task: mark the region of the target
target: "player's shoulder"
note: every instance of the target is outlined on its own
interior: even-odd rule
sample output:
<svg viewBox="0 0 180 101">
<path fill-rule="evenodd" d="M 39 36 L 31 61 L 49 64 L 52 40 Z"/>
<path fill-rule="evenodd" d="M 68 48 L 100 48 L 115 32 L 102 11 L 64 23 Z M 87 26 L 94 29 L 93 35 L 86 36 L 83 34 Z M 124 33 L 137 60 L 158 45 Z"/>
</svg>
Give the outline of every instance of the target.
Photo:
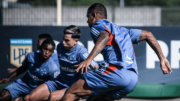
<svg viewBox="0 0 180 101">
<path fill-rule="evenodd" d="M 58 69 L 58 68 L 54 61 L 52 57 L 50 57 L 47 62 L 47 67 L 50 69 Z"/>
<path fill-rule="evenodd" d="M 82 45 L 77 44 L 76 49 L 76 51 L 79 53 L 81 53 L 88 50 Z"/>
<path fill-rule="evenodd" d="M 36 58 L 37 60 L 40 53 L 35 52 L 31 52 L 29 53 L 28 53 L 26 57 L 27 61 L 32 62 L 36 61 Z"/>
<path fill-rule="evenodd" d="M 41 53 L 35 52 L 31 52 L 26 55 L 29 57 L 34 57 L 39 54 Z"/>
<path fill-rule="evenodd" d="M 57 52 L 58 50 L 63 48 L 63 45 L 61 41 L 57 46 Z"/>
</svg>

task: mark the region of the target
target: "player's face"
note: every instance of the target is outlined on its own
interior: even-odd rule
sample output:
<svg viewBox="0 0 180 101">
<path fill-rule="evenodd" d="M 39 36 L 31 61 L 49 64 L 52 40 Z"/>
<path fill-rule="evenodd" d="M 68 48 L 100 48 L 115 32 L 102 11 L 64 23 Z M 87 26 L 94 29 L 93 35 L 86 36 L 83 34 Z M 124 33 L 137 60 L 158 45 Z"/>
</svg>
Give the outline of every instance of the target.
<svg viewBox="0 0 180 101">
<path fill-rule="evenodd" d="M 92 26 L 95 22 L 94 23 L 94 18 L 91 13 L 88 12 L 87 14 L 87 18 L 88 18 L 87 22 L 90 28 L 92 27 Z"/>
<path fill-rule="evenodd" d="M 45 40 L 47 39 L 43 38 L 42 39 L 38 39 L 37 48 L 39 51 L 40 49 L 40 48 L 42 44 L 44 41 Z"/>
<path fill-rule="evenodd" d="M 63 46 L 66 50 L 70 50 L 74 48 L 76 45 L 78 41 L 78 39 L 72 38 L 72 34 L 64 34 L 63 37 Z"/>
<path fill-rule="evenodd" d="M 41 52 L 42 50 L 42 57 L 46 60 L 48 60 L 54 52 L 54 46 L 50 44 L 45 44 L 42 48 Z"/>
</svg>

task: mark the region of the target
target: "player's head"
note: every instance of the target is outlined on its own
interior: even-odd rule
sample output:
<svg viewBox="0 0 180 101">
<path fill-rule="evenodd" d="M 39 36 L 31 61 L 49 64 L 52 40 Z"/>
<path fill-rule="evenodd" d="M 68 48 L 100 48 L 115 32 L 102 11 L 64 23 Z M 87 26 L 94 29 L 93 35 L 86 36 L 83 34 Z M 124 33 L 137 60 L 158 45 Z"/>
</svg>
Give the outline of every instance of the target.
<svg viewBox="0 0 180 101">
<path fill-rule="evenodd" d="M 45 39 L 41 46 L 40 51 L 41 49 L 41 58 L 44 60 L 48 60 L 54 52 L 55 46 L 55 44 L 53 40 L 49 39 L 46 40 Z"/>
<path fill-rule="evenodd" d="M 80 30 L 77 26 L 73 25 L 69 25 L 71 26 L 66 27 L 63 32 L 64 32 L 63 39 L 63 47 L 68 50 L 69 50 L 73 49 L 76 45 L 81 35 Z"/>
<path fill-rule="evenodd" d="M 50 35 L 46 33 L 43 33 L 39 35 L 38 38 L 37 48 L 39 51 L 41 46 L 43 42 L 43 41 L 48 39 L 52 40 L 52 39 L 51 35 Z"/>
<path fill-rule="evenodd" d="M 96 3 L 92 5 L 88 8 L 87 12 L 87 16 L 88 20 L 87 22 L 90 28 L 91 28 L 94 23 L 101 19 L 107 19 L 107 11 L 104 5 L 100 3 Z"/>
</svg>

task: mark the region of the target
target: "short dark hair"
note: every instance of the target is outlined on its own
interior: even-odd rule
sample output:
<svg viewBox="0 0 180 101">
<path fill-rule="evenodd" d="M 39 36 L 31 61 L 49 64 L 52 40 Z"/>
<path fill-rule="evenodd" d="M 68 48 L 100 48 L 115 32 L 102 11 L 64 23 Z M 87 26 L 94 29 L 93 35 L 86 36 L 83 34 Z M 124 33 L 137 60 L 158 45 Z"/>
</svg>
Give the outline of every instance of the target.
<svg viewBox="0 0 180 101">
<path fill-rule="evenodd" d="M 80 29 L 76 26 L 75 25 L 71 25 L 67 27 L 66 27 L 63 32 L 65 33 L 63 34 L 72 34 L 72 38 L 78 38 L 79 39 L 81 35 Z"/>
<path fill-rule="evenodd" d="M 96 3 L 92 5 L 88 8 L 88 13 L 93 13 L 94 12 L 98 13 L 103 17 L 107 19 L 107 11 L 104 5 L 100 3 Z"/>
<path fill-rule="evenodd" d="M 41 50 L 44 45 L 45 47 L 45 44 L 51 44 L 54 48 L 55 50 L 55 44 L 53 40 L 49 39 L 48 39 L 44 41 L 43 42 L 41 46 Z"/>
<path fill-rule="evenodd" d="M 46 33 L 43 33 L 39 35 L 38 38 L 40 39 L 44 39 L 49 40 L 47 39 L 53 40 L 51 35 Z"/>
</svg>

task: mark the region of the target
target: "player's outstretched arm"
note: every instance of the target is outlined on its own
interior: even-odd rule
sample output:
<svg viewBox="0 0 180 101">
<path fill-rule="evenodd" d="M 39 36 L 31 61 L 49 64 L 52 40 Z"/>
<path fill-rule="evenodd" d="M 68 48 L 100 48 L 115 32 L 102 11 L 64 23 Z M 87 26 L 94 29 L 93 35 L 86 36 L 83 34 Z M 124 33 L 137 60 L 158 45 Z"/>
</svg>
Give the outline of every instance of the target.
<svg viewBox="0 0 180 101">
<path fill-rule="evenodd" d="M 8 73 L 12 73 L 16 71 L 18 68 L 9 68 L 7 69 Z"/>
<path fill-rule="evenodd" d="M 109 33 L 106 31 L 102 31 L 99 35 L 98 39 L 97 40 L 93 49 L 90 54 L 85 61 L 84 61 L 79 64 L 75 66 L 79 67 L 76 69 L 76 73 L 77 71 L 78 73 L 81 68 L 81 74 L 84 74 L 82 73 L 87 72 L 87 68 L 91 63 L 94 58 L 101 52 L 108 42 L 109 40 Z"/>
<path fill-rule="evenodd" d="M 8 83 L 12 78 L 17 76 L 25 72 L 28 68 L 28 67 L 21 66 L 20 68 L 19 66 L 18 70 L 17 68 L 15 72 L 14 70 L 14 73 L 9 76 L 9 77 L 1 79 L 0 82 L 1 83 Z"/>
<path fill-rule="evenodd" d="M 173 70 L 171 70 L 169 62 L 164 55 L 161 49 L 159 44 L 158 43 L 156 39 L 151 32 L 150 32 L 143 30 L 139 39 L 139 41 L 141 41 L 146 40 L 146 41 L 150 46 L 156 53 L 160 61 L 160 65 L 162 70 L 164 74 L 167 74 L 169 72 L 171 75 L 172 71 Z"/>
</svg>

